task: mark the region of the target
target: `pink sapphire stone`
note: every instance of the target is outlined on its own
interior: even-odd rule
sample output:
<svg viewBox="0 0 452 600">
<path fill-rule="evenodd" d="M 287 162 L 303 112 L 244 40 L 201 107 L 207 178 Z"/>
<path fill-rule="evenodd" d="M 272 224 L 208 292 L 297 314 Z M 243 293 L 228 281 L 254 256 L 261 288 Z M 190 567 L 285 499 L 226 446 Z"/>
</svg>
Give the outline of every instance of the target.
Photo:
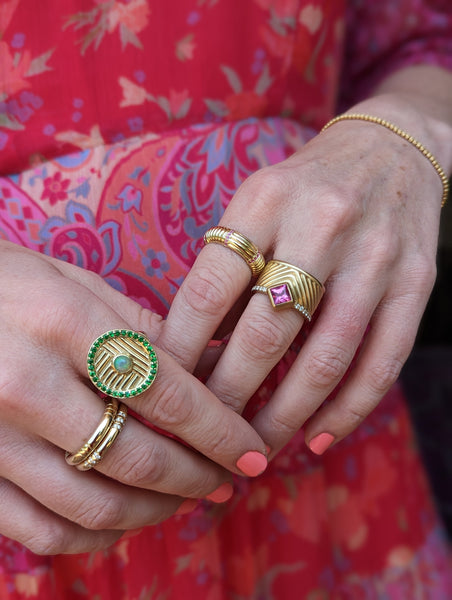
<svg viewBox="0 0 452 600">
<path fill-rule="evenodd" d="M 292 298 L 288 287 L 285 283 L 281 285 L 276 287 L 270 288 L 270 293 L 272 297 L 274 305 L 276 306 L 292 302 Z"/>
</svg>

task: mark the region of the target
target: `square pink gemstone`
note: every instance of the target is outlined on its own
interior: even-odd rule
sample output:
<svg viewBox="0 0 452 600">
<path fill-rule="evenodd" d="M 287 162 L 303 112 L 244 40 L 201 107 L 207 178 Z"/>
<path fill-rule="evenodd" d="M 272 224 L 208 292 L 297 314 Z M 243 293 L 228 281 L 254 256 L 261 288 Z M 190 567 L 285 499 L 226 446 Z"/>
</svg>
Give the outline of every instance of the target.
<svg viewBox="0 0 452 600">
<path fill-rule="evenodd" d="M 270 288 L 270 293 L 272 297 L 274 305 L 277 306 L 291 302 L 292 302 L 292 298 L 287 284 L 282 284 L 282 285 L 275 287 Z"/>
</svg>

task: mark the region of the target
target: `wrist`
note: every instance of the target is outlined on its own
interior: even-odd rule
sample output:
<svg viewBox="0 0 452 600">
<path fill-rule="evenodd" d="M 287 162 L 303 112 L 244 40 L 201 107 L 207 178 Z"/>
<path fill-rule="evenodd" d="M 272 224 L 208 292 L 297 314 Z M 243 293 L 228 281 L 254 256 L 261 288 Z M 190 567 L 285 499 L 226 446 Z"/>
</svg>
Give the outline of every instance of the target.
<svg viewBox="0 0 452 600">
<path fill-rule="evenodd" d="M 401 93 L 390 93 L 379 95 L 365 100 L 347 110 L 348 113 L 364 113 L 387 120 L 413 137 L 432 153 L 447 175 L 450 176 L 452 172 L 452 123 L 439 119 L 435 115 L 434 101 L 423 98 L 412 100 Z"/>
</svg>

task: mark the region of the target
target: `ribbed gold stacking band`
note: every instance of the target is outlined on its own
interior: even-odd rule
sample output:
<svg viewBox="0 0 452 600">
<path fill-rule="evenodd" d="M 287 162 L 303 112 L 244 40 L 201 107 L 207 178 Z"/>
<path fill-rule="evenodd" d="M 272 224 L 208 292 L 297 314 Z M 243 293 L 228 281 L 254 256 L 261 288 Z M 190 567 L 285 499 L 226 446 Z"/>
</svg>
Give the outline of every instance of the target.
<svg viewBox="0 0 452 600">
<path fill-rule="evenodd" d="M 247 263 L 253 276 L 258 276 L 265 266 L 265 259 L 258 247 L 245 236 L 234 230 L 220 226 L 215 226 L 206 231 L 204 235 L 204 244 L 215 243 L 222 244 L 236 253 Z"/>
<path fill-rule="evenodd" d="M 283 261 L 275 260 L 271 260 L 266 265 L 256 283 L 252 288 L 252 292 L 262 292 L 267 294 L 274 309 L 294 308 L 302 314 L 309 322 L 324 293 L 325 289 L 322 283 L 310 274 L 297 267 Z"/>
<path fill-rule="evenodd" d="M 75 467 L 80 470 L 85 471 L 90 469 L 97 465 L 114 442 L 122 429 L 127 417 L 127 408 L 124 404 L 119 404 L 117 399 L 113 399 L 108 402 L 101 422 L 87 442 L 75 453 L 66 452 L 65 459 L 68 464 Z"/>
<path fill-rule="evenodd" d="M 382 118 L 370 115 L 357 113 L 346 113 L 336 117 L 331 120 L 322 128 L 321 133 L 338 122 L 346 120 L 360 120 L 380 125 L 388 129 L 411 144 L 428 159 L 438 174 L 442 183 L 443 189 L 441 204 L 442 208 L 445 204 L 449 194 L 449 181 L 446 174 L 436 159 L 430 151 L 412 136 L 392 123 Z"/>
<path fill-rule="evenodd" d="M 85 444 L 76 452 L 72 454 L 66 451 L 66 462 L 71 465 L 75 466 L 85 461 L 92 452 L 98 447 L 105 437 L 110 429 L 117 414 L 119 405 L 118 400 L 114 399 L 106 404 L 106 408 L 102 419 L 95 431 Z"/>
</svg>

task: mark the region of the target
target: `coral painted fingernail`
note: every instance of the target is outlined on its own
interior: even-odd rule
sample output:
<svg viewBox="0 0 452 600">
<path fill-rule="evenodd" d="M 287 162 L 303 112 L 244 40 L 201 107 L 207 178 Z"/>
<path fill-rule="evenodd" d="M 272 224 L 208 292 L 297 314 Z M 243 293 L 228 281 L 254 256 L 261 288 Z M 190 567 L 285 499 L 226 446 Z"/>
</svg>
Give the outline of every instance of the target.
<svg viewBox="0 0 452 600">
<path fill-rule="evenodd" d="M 179 507 L 175 514 L 180 515 L 182 515 L 187 514 L 191 512 L 196 508 L 198 504 L 198 500 L 196 499 L 186 499 Z"/>
<path fill-rule="evenodd" d="M 318 455 L 322 455 L 331 445 L 335 439 L 333 435 L 328 433 L 321 433 L 312 439 L 309 443 L 309 447 L 312 452 Z"/>
<path fill-rule="evenodd" d="M 266 448 L 267 455 L 270 455 L 272 450 L 271 446 L 270 446 L 267 444 L 265 444 L 265 448 Z"/>
<path fill-rule="evenodd" d="M 213 339 L 209 341 L 208 346 L 210 348 L 217 348 L 222 346 L 225 345 L 225 344 L 223 340 L 213 340 Z"/>
<path fill-rule="evenodd" d="M 236 464 L 237 468 L 241 470 L 245 475 L 252 477 L 260 475 L 266 468 L 268 463 L 266 457 L 259 452 L 255 451 L 249 451 L 239 458 Z"/>
<path fill-rule="evenodd" d="M 213 502 L 217 503 L 221 503 L 225 502 L 230 499 L 233 494 L 233 487 L 230 483 L 226 482 L 221 485 L 215 490 L 205 497 Z"/>
</svg>

